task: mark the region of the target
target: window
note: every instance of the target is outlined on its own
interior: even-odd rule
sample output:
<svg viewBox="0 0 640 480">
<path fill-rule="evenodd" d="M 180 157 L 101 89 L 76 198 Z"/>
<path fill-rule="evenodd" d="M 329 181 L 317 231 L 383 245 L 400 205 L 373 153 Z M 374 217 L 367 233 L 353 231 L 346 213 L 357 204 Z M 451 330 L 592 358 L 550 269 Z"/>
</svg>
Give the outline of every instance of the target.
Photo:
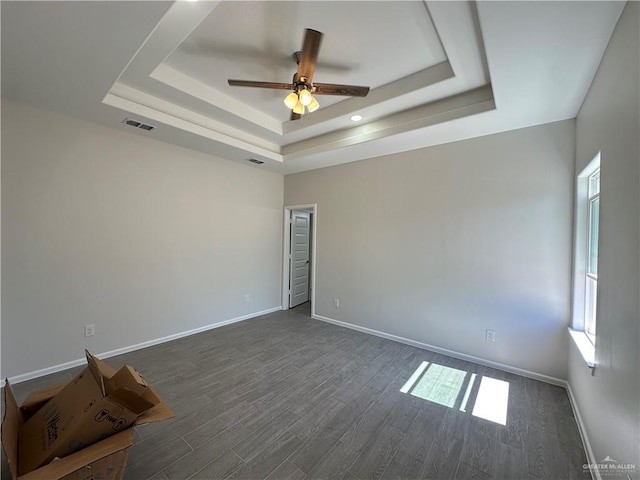
<svg viewBox="0 0 640 480">
<path fill-rule="evenodd" d="M 597 315 L 598 265 L 599 233 L 600 199 L 600 165 L 601 155 L 599 152 L 582 172 L 577 176 L 576 201 L 576 215 L 574 253 L 575 251 L 574 264 L 573 314 L 573 327 L 571 334 L 588 365 L 594 366 Z"/>
<path fill-rule="evenodd" d="M 591 341 L 595 344 L 596 322 L 597 286 L 598 272 L 598 239 L 599 217 L 600 183 L 600 170 L 598 166 L 597 170 L 588 177 L 587 222 L 587 252 L 585 280 L 585 307 L 584 328 L 585 332 Z"/>
</svg>

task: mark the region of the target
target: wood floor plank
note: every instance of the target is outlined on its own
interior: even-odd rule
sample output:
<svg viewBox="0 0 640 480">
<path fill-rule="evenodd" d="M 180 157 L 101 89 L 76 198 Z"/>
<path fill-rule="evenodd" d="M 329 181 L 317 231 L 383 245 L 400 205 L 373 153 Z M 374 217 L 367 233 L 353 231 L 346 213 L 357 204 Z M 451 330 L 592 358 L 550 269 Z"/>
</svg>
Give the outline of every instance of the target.
<svg viewBox="0 0 640 480">
<path fill-rule="evenodd" d="M 125 363 L 135 366 L 157 388 L 176 413 L 176 418 L 136 428 L 124 479 L 182 480 L 223 478 L 261 480 L 337 480 L 445 478 L 511 479 L 588 478 L 582 467 L 586 459 L 569 400 L 565 389 L 311 319 L 307 307 L 278 312 L 121 355 L 107 361 L 115 367 Z M 472 387 L 466 411 L 460 411 L 462 391 L 451 408 L 399 390 L 422 362 L 503 380 L 509 384 L 509 400 L 506 425 L 492 424 L 471 414 L 479 389 L 479 381 Z M 76 368 L 16 385 L 20 397 L 39 387 L 70 380 L 81 368 Z M 3 479 L 9 469 L 3 455 L 2 464 Z"/>
<path fill-rule="evenodd" d="M 516 448 L 509 445 L 499 443 L 497 447 L 497 453 L 495 465 L 494 478 L 499 479 L 510 479 L 517 480 L 529 478 L 526 455 L 523 449 Z"/>
<path fill-rule="evenodd" d="M 423 478 L 430 479 L 453 478 L 455 475 L 462 451 L 464 441 L 469 423 L 469 416 L 461 412 L 455 410 L 449 409 L 445 415 L 442 423 L 425 461 L 425 468 L 422 474 Z"/>
<path fill-rule="evenodd" d="M 488 474 L 474 467 L 463 462 L 460 462 L 457 469 L 455 476 L 455 480 L 490 480 L 492 477 Z"/>
<path fill-rule="evenodd" d="M 316 433 L 323 424 L 346 405 L 333 397 L 332 397 L 311 409 L 289 428 L 290 431 L 303 441 L 307 440 Z"/>
<path fill-rule="evenodd" d="M 361 480 L 359 479 L 349 472 L 347 471 L 341 477 L 337 477 L 335 478 L 340 478 L 340 480 Z"/>
<path fill-rule="evenodd" d="M 424 405 L 405 434 L 405 436 L 399 445 L 399 450 L 407 454 L 411 457 L 416 457 L 423 463 L 426 459 L 429 451 L 441 427 L 444 417 L 447 412 L 447 408 L 441 405 L 425 401 Z"/>
<path fill-rule="evenodd" d="M 244 426 L 237 424 L 213 437 L 193 450 L 164 468 L 164 471 L 170 480 L 182 480 L 191 476 L 228 451 L 234 446 L 248 439 L 252 438 L 253 432 Z"/>
<path fill-rule="evenodd" d="M 340 441 L 334 445 L 322 459 L 316 463 L 307 476 L 309 479 L 318 478 L 339 478 L 343 476 L 347 473 L 347 467 L 353 459 L 354 451 Z M 351 447 L 354 447 L 352 443 Z"/>
<path fill-rule="evenodd" d="M 570 473 L 570 478 L 585 478 L 591 475 L 584 469 L 583 465 L 588 464 L 582 441 L 571 406 L 567 392 L 564 388 L 552 386 L 549 390 L 550 391 L 551 403 L 559 443 L 568 460 Z"/>
<path fill-rule="evenodd" d="M 355 419 L 359 418 L 362 413 L 362 406 L 355 403 L 351 403 L 344 406 L 332 417 L 325 422 L 321 427 L 301 448 L 291 460 L 293 464 L 305 473 L 309 474 L 313 468 L 329 451 L 335 445 L 350 426 Z"/>
<path fill-rule="evenodd" d="M 553 413 L 552 400 L 547 384 L 533 380 L 527 379 L 525 386 L 526 401 L 528 406 L 525 413 L 527 426 L 535 425 L 538 430 L 542 430 L 547 433 L 553 435 L 557 435 L 556 427 Z"/>
<path fill-rule="evenodd" d="M 125 478 L 138 479 L 145 479 L 157 473 L 165 467 L 193 450 L 179 437 L 169 441 L 158 438 L 147 440 L 134 445 L 129 449 L 128 461 L 125 470 Z"/>
<path fill-rule="evenodd" d="M 562 478 L 568 478 L 570 469 L 568 458 L 562 449 L 557 436 L 550 434 L 543 428 L 539 428 L 528 424 L 527 433 L 526 451 L 528 472 L 540 478 L 552 478 L 554 474 Z"/>
<path fill-rule="evenodd" d="M 398 450 L 389 464 L 382 474 L 381 479 L 386 480 L 396 480 L 415 479 L 419 478 L 424 468 L 424 463 L 416 457 L 413 457 L 404 452 Z"/>
<path fill-rule="evenodd" d="M 243 466 L 244 466 L 242 459 L 231 450 L 227 450 L 226 452 L 209 463 L 200 470 L 196 472 L 189 478 L 194 480 L 203 479 L 223 479 Z"/>
<path fill-rule="evenodd" d="M 386 423 L 404 432 L 406 432 L 413 422 L 425 403 L 424 399 L 406 394 L 399 392 L 394 392 L 394 406 L 386 420 Z"/>
<path fill-rule="evenodd" d="M 271 442 L 258 454 L 245 464 L 239 468 L 234 476 L 238 480 L 254 480 L 257 478 L 265 478 L 292 454 L 303 442 L 290 432 L 284 432 L 281 436 L 275 439 Z"/>
<path fill-rule="evenodd" d="M 223 418 L 230 413 L 233 414 L 232 408 L 228 406 L 224 406 L 212 403 L 211 399 L 205 396 L 205 400 L 200 397 L 192 399 L 193 405 L 199 408 L 195 411 L 180 409 L 176 412 L 176 416 L 167 420 L 163 423 L 152 423 L 135 427 L 144 439 L 152 438 L 159 435 L 166 440 L 185 435 L 195 430 L 210 420 L 217 418 Z"/>
<path fill-rule="evenodd" d="M 588 467 L 588 462 L 585 454 L 582 458 L 575 458 L 571 460 L 569 467 L 569 478 L 577 480 L 594 480 Z"/>
<path fill-rule="evenodd" d="M 356 375 L 353 376 L 342 384 L 342 389 L 335 395 L 339 400 L 346 403 L 354 400 L 354 397 L 359 397 L 361 391 L 368 385 L 379 383 L 381 379 L 388 382 L 384 386 L 385 389 L 387 384 L 397 375 L 400 369 L 396 366 L 394 370 L 390 371 L 388 366 L 391 360 L 387 355 L 380 354 L 375 356 L 369 364 L 363 364 L 364 368 Z"/>
<path fill-rule="evenodd" d="M 298 417 L 290 411 L 285 412 L 260 428 L 254 431 L 250 438 L 243 442 L 233 447 L 234 452 L 244 461 L 248 462 L 258 455 L 265 448 L 286 431 L 288 427 L 297 421 Z"/>
<path fill-rule="evenodd" d="M 184 439 L 193 449 L 204 443 L 209 439 L 214 436 L 225 430 L 237 422 L 251 413 L 255 412 L 255 408 L 246 402 L 242 402 L 234 407 L 227 410 L 222 414 L 204 423 L 189 433 L 184 435 Z"/>
<path fill-rule="evenodd" d="M 399 443 L 397 452 L 381 477 L 390 480 L 395 480 L 419 478 L 425 468 L 425 462 L 428 454 L 435 440 L 447 408 L 431 402 L 424 401 L 423 407 L 418 414 Z"/>
<path fill-rule="evenodd" d="M 366 446 L 362 452 L 349 468 L 349 471 L 357 477 L 363 480 L 376 480 L 380 478 L 396 453 L 398 445 L 404 434 L 402 431 L 390 425 L 384 424 L 376 433 Z"/>
<path fill-rule="evenodd" d="M 507 423 L 504 428 L 499 429 L 499 441 L 504 444 L 520 449 L 524 448 L 526 433 L 527 418 L 526 415 L 526 387 L 527 380 L 523 377 L 509 373 L 506 373 L 505 379 L 509 384 Z"/>
<path fill-rule="evenodd" d="M 290 462 L 284 460 L 265 480 L 305 480 L 307 477 L 307 475 Z"/>
<path fill-rule="evenodd" d="M 148 479 L 149 480 L 170 480 L 162 470 L 160 471 Z"/>
<path fill-rule="evenodd" d="M 486 473 L 490 476 L 494 474 L 495 466 L 495 462 L 498 440 L 498 424 L 492 422 L 479 417 L 472 417 L 464 440 L 460 461 L 476 469 Z"/>
<path fill-rule="evenodd" d="M 336 474 L 337 472 L 342 475 L 360 455 L 367 446 L 370 441 L 381 427 L 389 413 L 388 407 L 381 403 L 376 403 L 361 415 L 349 428 L 340 439 L 338 443 L 332 447 L 326 455 L 319 461 L 309 473 L 309 478 L 326 478 Z"/>
</svg>

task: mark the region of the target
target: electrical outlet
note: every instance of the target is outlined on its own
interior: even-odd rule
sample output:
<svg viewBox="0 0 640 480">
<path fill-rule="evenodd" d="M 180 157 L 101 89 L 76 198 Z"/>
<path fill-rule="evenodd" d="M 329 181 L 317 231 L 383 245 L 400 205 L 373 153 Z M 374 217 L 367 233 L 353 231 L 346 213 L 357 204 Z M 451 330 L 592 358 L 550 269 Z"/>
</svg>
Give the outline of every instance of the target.
<svg viewBox="0 0 640 480">
<path fill-rule="evenodd" d="M 339 308 L 339 299 L 334 299 L 334 306 L 335 308 Z"/>
<path fill-rule="evenodd" d="M 245 303 L 249 303 L 250 301 L 250 295 L 248 294 L 247 293 L 244 297 L 244 301 Z"/>
<path fill-rule="evenodd" d="M 493 342 L 495 342 L 496 339 L 496 335 L 495 330 L 487 329 L 486 332 L 486 338 L 485 336 L 486 341 Z"/>
<path fill-rule="evenodd" d="M 89 325 L 85 325 L 84 330 L 84 336 L 87 337 L 94 336 L 95 332 L 95 325 L 93 324 Z"/>
</svg>

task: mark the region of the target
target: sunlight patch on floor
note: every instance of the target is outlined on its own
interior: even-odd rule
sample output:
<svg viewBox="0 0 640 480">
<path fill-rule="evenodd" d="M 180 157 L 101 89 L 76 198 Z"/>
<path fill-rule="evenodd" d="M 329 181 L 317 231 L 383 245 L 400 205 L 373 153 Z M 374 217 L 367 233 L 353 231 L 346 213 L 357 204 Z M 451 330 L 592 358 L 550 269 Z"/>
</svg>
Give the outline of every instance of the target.
<svg viewBox="0 0 640 480">
<path fill-rule="evenodd" d="M 431 364 L 430 368 L 426 370 L 411 392 L 412 395 L 452 408 L 454 405 L 464 382 L 466 374 L 464 371 L 436 364 Z"/>
<path fill-rule="evenodd" d="M 455 408 L 464 413 L 470 412 L 474 416 L 503 425 L 507 422 L 509 391 L 509 382 L 434 363 L 423 361 L 416 369 L 400 390 L 401 393 L 410 394 L 419 398 L 451 408 Z"/>
<path fill-rule="evenodd" d="M 401 393 L 408 393 L 423 373 L 429 364 L 429 362 L 423 361 L 419 367 L 417 368 L 409 379 L 400 390 Z"/>
<path fill-rule="evenodd" d="M 502 425 L 506 425 L 507 417 L 509 390 L 509 383 L 504 381 L 488 377 L 482 377 L 478 393 L 472 413 L 473 416 L 479 417 Z"/>
<path fill-rule="evenodd" d="M 464 397 L 463 398 L 462 403 L 460 407 L 460 411 L 465 412 L 466 412 L 467 403 L 468 403 L 470 395 L 474 385 L 477 374 L 473 373 L 475 374 L 471 374 L 471 377 L 469 382 L 468 382 Z"/>
</svg>

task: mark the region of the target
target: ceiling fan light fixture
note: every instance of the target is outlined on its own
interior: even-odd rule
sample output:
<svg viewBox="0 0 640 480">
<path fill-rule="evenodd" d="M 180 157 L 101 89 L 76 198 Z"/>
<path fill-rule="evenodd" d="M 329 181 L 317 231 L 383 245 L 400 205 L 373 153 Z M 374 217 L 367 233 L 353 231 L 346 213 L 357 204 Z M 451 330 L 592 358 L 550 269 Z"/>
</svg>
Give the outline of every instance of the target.
<svg viewBox="0 0 640 480">
<path fill-rule="evenodd" d="M 305 88 L 304 88 L 298 93 L 299 100 L 302 105 L 307 106 L 312 102 L 313 98 L 310 92 Z"/>
<path fill-rule="evenodd" d="M 294 109 L 294 108 L 298 102 L 299 101 L 298 96 L 295 92 L 291 92 L 284 100 L 285 105 L 290 109 Z"/>
<path fill-rule="evenodd" d="M 316 111 L 319 107 L 320 106 L 318 102 L 315 97 L 312 97 L 312 99 L 308 106 L 307 105 L 308 110 L 310 113 Z"/>
<path fill-rule="evenodd" d="M 332 95 L 356 97 L 366 97 L 371 87 L 348 85 L 344 85 L 324 83 L 314 85 L 312 80 L 316 67 L 317 59 L 323 34 L 317 30 L 306 28 L 304 34 L 302 49 L 294 54 L 294 59 L 298 66 L 297 70 L 290 83 L 257 81 L 251 80 L 227 79 L 229 86 L 234 87 L 244 87 L 263 88 L 292 91 L 283 99 L 286 107 L 292 110 L 290 118 L 295 119 L 307 112 L 315 112 L 320 106 L 314 95 Z"/>
<path fill-rule="evenodd" d="M 304 114 L 305 107 L 304 106 L 301 102 L 298 101 L 296 105 L 292 108 L 293 113 L 301 115 Z"/>
</svg>

